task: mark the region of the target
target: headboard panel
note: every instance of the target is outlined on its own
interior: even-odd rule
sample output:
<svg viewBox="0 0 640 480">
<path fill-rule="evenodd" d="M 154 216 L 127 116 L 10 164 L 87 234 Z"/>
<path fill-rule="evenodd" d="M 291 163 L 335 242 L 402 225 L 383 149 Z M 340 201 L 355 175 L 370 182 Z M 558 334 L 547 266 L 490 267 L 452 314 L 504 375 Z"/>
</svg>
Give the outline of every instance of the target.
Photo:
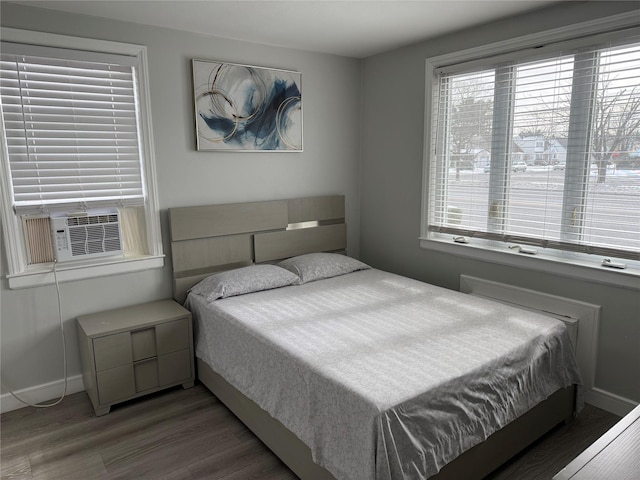
<svg viewBox="0 0 640 480">
<path fill-rule="evenodd" d="M 169 215 L 173 272 L 174 298 L 181 303 L 185 300 L 189 288 L 212 273 L 262 262 L 271 262 L 297 255 L 314 252 L 345 251 L 347 243 L 346 233 L 344 196 L 323 196 L 271 201 L 170 208 Z"/>
<path fill-rule="evenodd" d="M 346 248 L 346 224 L 341 223 L 333 225 L 321 226 L 258 234 L 254 235 L 255 263 L 274 261 L 311 252 L 341 251 Z"/>
<path fill-rule="evenodd" d="M 327 197 L 313 197 L 293 199 L 287 201 L 288 218 L 288 224 L 293 225 L 305 222 L 310 222 L 315 221 L 321 224 L 325 222 L 334 221 L 339 221 L 343 223 L 345 218 L 345 207 L 344 196 L 331 196 Z"/>
<path fill-rule="evenodd" d="M 172 242 L 184 240 L 253 232 L 287 228 L 288 222 L 288 204 L 286 200 L 276 201 L 256 202 L 173 208 L 169 209 L 171 237 Z"/>
</svg>

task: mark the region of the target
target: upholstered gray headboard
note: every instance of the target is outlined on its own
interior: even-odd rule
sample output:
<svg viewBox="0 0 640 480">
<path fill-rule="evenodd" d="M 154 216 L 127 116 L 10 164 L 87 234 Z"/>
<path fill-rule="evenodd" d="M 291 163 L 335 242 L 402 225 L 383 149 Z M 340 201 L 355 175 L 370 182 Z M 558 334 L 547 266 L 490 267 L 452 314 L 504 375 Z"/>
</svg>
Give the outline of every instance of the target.
<svg viewBox="0 0 640 480">
<path fill-rule="evenodd" d="M 211 273 L 258 263 L 273 262 L 296 255 L 315 252 L 344 252 L 346 248 L 345 196 L 322 196 L 270 201 L 169 208 L 169 213 L 173 274 L 174 298 L 181 303 L 186 299 L 187 290 Z"/>
</svg>

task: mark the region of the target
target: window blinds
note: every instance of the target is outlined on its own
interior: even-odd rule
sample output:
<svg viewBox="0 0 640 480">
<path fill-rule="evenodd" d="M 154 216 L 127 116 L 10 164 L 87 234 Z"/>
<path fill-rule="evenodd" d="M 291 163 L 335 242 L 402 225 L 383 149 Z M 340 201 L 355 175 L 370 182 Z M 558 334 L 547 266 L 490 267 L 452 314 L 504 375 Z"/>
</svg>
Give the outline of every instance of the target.
<svg viewBox="0 0 640 480">
<path fill-rule="evenodd" d="M 144 203 L 144 195 L 139 140 L 135 71 L 128 56 L 121 62 L 114 62 L 114 55 L 89 54 L 94 60 L 48 56 L 52 52 L 56 55 L 62 51 L 28 46 L 30 55 L 7 53 L 12 49 L 3 44 L 3 52 L 0 59 L 2 118 L 8 153 L 15 211 L 26 213 L 54 208 L 73 209 L 92 207 L 140 205 Z M 36 55 L 41 50 L 45 55 Z"/>
<path fill-rule="evenodd" d="M 432 143 L 429 200 L 429 231 L 640 260 L 640 85 L 640 43 L 636 40 L 620 45 L 559 52 L 532 60 L 515 56 L 479 67 L 476 61 L 471 71 L 458 68 L 452 72 L 438 71 L 433 94 Z"/>
</svg>

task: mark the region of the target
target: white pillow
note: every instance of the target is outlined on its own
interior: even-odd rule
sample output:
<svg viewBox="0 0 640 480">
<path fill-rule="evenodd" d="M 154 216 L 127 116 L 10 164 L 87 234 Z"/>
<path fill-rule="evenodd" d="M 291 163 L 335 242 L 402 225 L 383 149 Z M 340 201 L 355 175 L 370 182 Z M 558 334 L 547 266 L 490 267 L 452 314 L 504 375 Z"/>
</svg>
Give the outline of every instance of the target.
<svg viewBox="0 0 640 480">
<path fill-rule="evenodd" d="M 219 299 L 291 285 L 297 283 L 299 279 L 296 275 L 289 271 L 274 265 L 254 265 L 246 267 L 217 273 L 206 278 L 190 289 L 190 292 L 203 296 L 210 302 Z"/>
<path fill-rule="evenodd" d="M 332 253 L 312 253 L 287 259 L 277 264 L 279 266 L 286 269 L 295 274 L 299 277 L 298 284 L 302 284 L 317 280 L 328 278 L 345 274 L 360 270 L 372 268 L 364 263 L 345 255 Z"/>
</svg>

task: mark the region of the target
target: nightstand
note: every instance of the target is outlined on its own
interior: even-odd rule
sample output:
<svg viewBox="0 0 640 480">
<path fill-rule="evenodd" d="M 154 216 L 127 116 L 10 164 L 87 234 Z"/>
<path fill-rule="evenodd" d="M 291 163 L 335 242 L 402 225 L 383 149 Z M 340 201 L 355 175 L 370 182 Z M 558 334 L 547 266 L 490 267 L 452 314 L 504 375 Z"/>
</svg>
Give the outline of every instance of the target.
<svg viewBox="0 0 640 480">
<path fill-rule="evenodd" d="M 185 388 L 193 387 L 195 377 L 191 313 L 173 300 L 162 300 L 78 317 L 78 335 L 84 384 L 97 416 L 108 414 L 111 406 L 117 403 L 180 384 Z"/>
</svg>

